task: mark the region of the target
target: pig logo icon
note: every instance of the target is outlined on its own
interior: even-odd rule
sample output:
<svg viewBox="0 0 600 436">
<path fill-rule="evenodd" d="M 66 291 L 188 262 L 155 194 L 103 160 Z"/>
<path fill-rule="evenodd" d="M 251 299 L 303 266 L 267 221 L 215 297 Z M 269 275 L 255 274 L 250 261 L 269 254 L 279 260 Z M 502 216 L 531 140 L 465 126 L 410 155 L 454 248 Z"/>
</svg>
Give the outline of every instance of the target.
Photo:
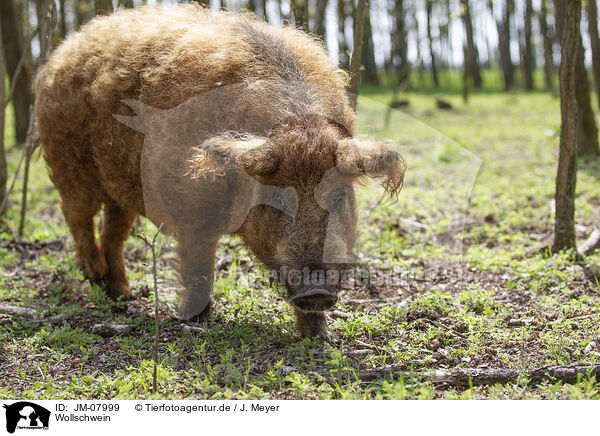
<svg viewBox="0 0 600 436">
<path fill-rule="evenodd" d="M 4 405 L 6 416 L 6 428 L 9 434 L 14 433 L 17 428 L 22 429 L 48 429 L 51 412 L 43 407 L 31 402 L 17 402 L 10 405 Z"/>
</svg>

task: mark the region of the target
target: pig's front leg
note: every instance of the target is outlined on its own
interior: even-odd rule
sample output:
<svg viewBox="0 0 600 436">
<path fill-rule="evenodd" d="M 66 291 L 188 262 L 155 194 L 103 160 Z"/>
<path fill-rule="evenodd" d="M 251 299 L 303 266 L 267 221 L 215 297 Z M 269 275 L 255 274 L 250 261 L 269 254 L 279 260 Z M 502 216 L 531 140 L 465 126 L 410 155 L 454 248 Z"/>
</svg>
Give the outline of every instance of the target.
<svg viewBox="0 0 600 436">
<path fill-rule="evenodd" d="M 333 344 L 339 340 L 336 334 L 330 330 L 323 312 L 306 312 L 294 307 L 294 311 L 296 319 L 296 326 L 298 330 L 303 336 L 311 338 L 316 337 L 320 338 L 326 342 Z"/>
<path fill-rule="evenodd" d="M 214 270 L 216 249 L 218 239 L 201 239 L 197 233 L 187 232 L 178 237 L 179 243 L 178 251 L 180 262 L 180 273 L 184 288 L 180 298 L 179 310 L 181 319 L 196 321 L 207 321 L 210 314 L 211 306 L 211 293 L 214 281 Z"/>
</svg>

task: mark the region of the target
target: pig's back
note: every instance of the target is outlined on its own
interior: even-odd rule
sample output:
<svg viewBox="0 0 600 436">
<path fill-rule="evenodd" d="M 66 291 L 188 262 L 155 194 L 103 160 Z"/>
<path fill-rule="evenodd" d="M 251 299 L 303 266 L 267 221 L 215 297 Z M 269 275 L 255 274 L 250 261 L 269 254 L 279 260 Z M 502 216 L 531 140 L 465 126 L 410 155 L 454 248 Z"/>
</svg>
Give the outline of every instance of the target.
<svg viewBox="0 0 600 436">
<path fill-rule="evenodd" d="M 144 136 L 116 121 L 112 114 L 134 115 L 120 100 L 133 99 L 155 108 L 169 109 L 212 89 L 229 85 L 267 80 L 281 83 L 284 89 L 287 82 L 306 84 L 315 106 L 353 132 L 354 119 L 345 94 L 346 76 L 333 67 L 322 45 L 305 33 L 289 28 L 275 28 L 243 14 L 213 12 L 194 5 L 177 5 L 166 7 L 145 7 L 117 12 L 113 15 L 92 20 L 59 46 L 39 73 L 36 82 L 36 111 L 40 135 L 53 172 L 52 156 L 68 154 L 96 172 L 108 194 L 113 197 L 128 197 L 120 203 L 135 201 L 141 194 L 139 165 Z M 240 108 L 245 117 L 263 116 L 264 107 Z M 68 166 L 64 158 L 60 158 L 62 167 Z"/>
</svg>

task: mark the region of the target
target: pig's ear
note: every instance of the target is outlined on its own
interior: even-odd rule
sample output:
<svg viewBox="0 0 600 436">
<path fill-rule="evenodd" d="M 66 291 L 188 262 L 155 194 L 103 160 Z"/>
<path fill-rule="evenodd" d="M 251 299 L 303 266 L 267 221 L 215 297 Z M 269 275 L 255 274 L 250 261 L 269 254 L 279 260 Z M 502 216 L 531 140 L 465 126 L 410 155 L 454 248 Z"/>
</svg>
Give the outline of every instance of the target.
<svg viewBox="0 0 600 436">
<path fill-rule="evenodd" d="M 159 119 L 163 118 L 159 114 L 162 110 L 150 107 L 139 101 L 130 99 L 120 100 L 134 111 L 136 115 L 132 116 L 113 114 L 113 117 L 126 126 L 143 133 L 146 133 L 154 118 Z"/>
<path fill-rule="evenodd" d="M 263 138 L 257 138 L 256 144 L 252 144 L 250 148 L 246 148 L 240 155 L 240 162 L 248 174 L 251 176 L 267 177 L 275 172 L 279 166 L 279 160 L 275 152 L 273 145 L 270 141 Z"/>
<path fill-rule="evenodd" d="M 249 176 L 267 176 L 275 171 L 279 164 L 273 152 L 272 144 L 265 138 L 250 136 L 236 136 L 227 134 L 213 137 L 205 141 L 193 150 L 191 159 L 188 160 L 188 174 L 192 179 L 211 178 L 218 176 L 223 176 L 229 171 L 234 171 L 243 168 Z"/>
<path fill-rule="evenodd" d="M 367 177 L 374 178 L 383 178 L 382 185 L 386 191 L 392 196 L 397 194 L 403 185 L 406 164 L 400 153 L 393 149 L 392 144 L 387 142 L 379 143 L 351 139 L 340 141 L 338 148 L 338 162 L 337 166 L 342 173 L 353 175 L 359 179 Z"/>
</svg>

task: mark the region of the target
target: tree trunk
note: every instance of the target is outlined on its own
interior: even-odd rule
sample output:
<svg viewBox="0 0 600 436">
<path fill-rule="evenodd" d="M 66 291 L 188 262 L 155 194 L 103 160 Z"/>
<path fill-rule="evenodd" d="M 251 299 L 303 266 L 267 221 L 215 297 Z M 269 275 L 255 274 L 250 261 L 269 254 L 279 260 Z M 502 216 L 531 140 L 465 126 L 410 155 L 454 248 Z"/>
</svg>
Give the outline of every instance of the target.
<svg viewBox="0 0 600 436">
<path fill-rule="evenodd" d="M 524 20 L 524 52 L 523 56 L 524 66 L 525 89 L 529 91 L 534 89 L 533 75 L 535 68 L 535 57 L 532 39 L 532 21 L 533 11 L 532 0 L 526 0 L 526 4 Z"/>
<path fill-rule="evenodd" d="M 76 27 L 78 28 L 84 24 L 93 14 L 93 8 L 90 0 L 73 0 L 74 4 L 76 23 Z"/>
<path fill-rule="evenodd" d="M 594 155 L 600 155 L 600 148 L 598 140 L 598 131 L 591 103 L 591 95 L 590 85 L 586 68 L 584 62 L 584 48 L 580 38 L 579 47 L 575 72 L 575 84 L 577 108 L 577 152 L 578 156 Z"/>
<path fill-rule="evenodd" d="M 7 172 L 7 164 L 4 140 L 5 120 L 5 103 L 6 95 L 5 82 L 6 84 L 5 76 L 4 47 L 2 38 L 0 38 L 0 115 L 0 205 L 4 204 L 4 200 L 6 195 L 6 188 L 8 175 Z M 2 24 L 0 21 L 0 33 L 2 30 Z M 4 212 L 1 210 L 0 214 Z"/>
<path fill-rule="evenodd" d="M 307 26 L 306 27 L 307 11 L 307 0 L 292 0 L 290 5 L 293 12 L 296 27 L 302 29 L 306 30 Z"/>
<path fill-rule="evenodd" d="M 554 92 L 554 71 L 553 48 L 550 32 L 547 20 L 547 0 L 541 0 L 541 5 L 539 17 L 540 29 L 541 37 L 542 35 L 544 54 L 544 66 L 546 87 L 549 91 Z"/>
<path fill-rule="evenodd" d="M 112 1 L 110 0 L 94 0 L 94 5 L 95 15 L 107 15 L 113 12 L 113 8 Z"/>
<path fill-rule="evenodd" d="M 600 39 L 598 30 L 597 7 L 596 0 L 587 0 L 587 9 L 588 27 L 591 45 L 593 72 L 595 88 L 600 106 Z"/>
<path fill-rule="evenodd" d="M 467 104 L 469 99 L 469 93 L 471 74 L 471 63 L 466 61 L 464 62 L 463 79 L 462 96 L 464 104 Z M 468 48 L 464 46 L 463 51 L 464 60 L 468 59 Z"/>
<path fill-rule="evenodd" d="M 438 71 L 437 70 L 436 57 L 434 52 L 432 31 L 431 20 L 433 5 L 433 0 L 426 0 L 427 32 L 429 47 L 431 66 L 432 76 L 435 87 L 439 87 Z"/>
<path fill-rule="evenodd" d="M 247 10 L 252 11 L 254 12 L 256 9 L 256 5 L 254 0 L 248 0 L 246 7 Z"/>
<path fill-rule="evenodd" d="M 420 28 L 420 22 L 417 18 L 417 8 L 413 6 L 411 16 L 412 22 L 414 25 L 413 29 L 416 39 L 416 59 L 415 63 L 417 66 L 418 73 L 421 86 L 426 86 L 424 76 L 424 62 L 421 49 L 422 47 L 422 42 Z"/>
<path fill-rule="evenodd" d="M 366 0 L 358 0 L 354 32 L 354 46 L 352 54 L 351 65 L 350 99 L 353 108 L 356 110 L 357 100 L 359 89 L 361 58 L 364 36 L 364 27 L 367 7 Z"/>
<path fill-rule="evenodd" d="M 577 133 L 576 118 L 576 103 L 575 74 L 581 39 L 580 34 L 581 0 L 557 0 L 556 3 L 566 3 L 561 5 L 564 14 L 559 14 L 558 9 L 556 16 L 563 17 L 561 43 L 560 87 L 561 107 L 561 126 L 558 167 L 556 181 L 555 207 L 556 213 L 553 252 L 571 248 L 576 249 L 576 241 L 574 221 L 574 200 L 576 181 L 576 137 Z"/>
<path fill-rule="evenodd" d="M 590 94 L 590 86 L 587 72 L 584 62 L 585 57 L 584 48 L 579 33 L 579 41 L 575 69 L 575 96 L 577 109 L 576 124 L 576 154 L 580 156 L 593 155 L 600 155 L 600 148 L 598 140 L 598 131 L 594 113 L 592 108 Z M 565 0 L 555 0 L 556 17 L 566 17 L 566 7 Z M 557 29 L 562 42 L 564 35 L 565 23 L 564 19 L 557 21 Z"/>
<path fill-rule="evenodd" d="M 393 35 L 392 47 L 393 51 L 392 55 L 393 63 L 396 67 L 398 88 L 403 88 L 409 85 L 410 73 L 410 66 L 408 58 L 408 49 L 407 40 L 408 32 L 406 24 L 404 5 L 404 0 L 395 0 L 394 15 L 395 31 Z"/>
<path fill-rule="evenodd" d="M 65 8 L 65 4 L 66 0 L 60 0 L 59 3 L 59 13 L 60 17 L 59 26 L 59 32 L 58 36 L 60 39 L 64 39 L 66 37 L 67 31 L 66 13 Z"/>
<path fill-rule="evenodd" d="M 36 12 L 39 27 L 40 57 L 40 64 L 44 62 L 45 58 L 48 53 L 52 43 L 50 32 L 51 31 L 47 15 L 49 12 L 50 5 L 52 0 L 35 0 Z"/>
<path fill-rule="evenodd" d="M 134 7 L 133 0 L 119 0 L 118 4 L 119 4 L 120 7 L 127 8 L 132 8 Z"/>
<path fill-rule="evenodd" d="M 317 0 L 316 3 L 315 29 L 314 30 L 316 34 L 320 36 L 323 41 L 325 39 L 326 29 L 326 12 L 328 1 L 326 0 Z M 266 7 L 266 0 L 265 5 Z"/>
<path fill-rule="evenodd" d="M 502 21 L 497 23 L 499 39 L 499 46 L 500 58 L 505 84 L 506 90 L 510 90 L 513 86 L 514 82 L 514 67 L 511 55 L 511 16 L 514 10 L 514 0 L 506 0 L 505 4 L 504 15 Z"/>
<path fill-rule="evenodd" d="M 5 61 L 6 71 L 10 81 L 13 77 L 25 49 L 24 45 L 24 41 L 14 0 L 0 0 L 0 22 L 3 46 L 3 53 Z M 30 58 L 26 56 L 19 75 L 15 83 L 14 92 L 12 100 L 15 116 L 15 130 L 17 142 L 23 143 L 25 139 L 30 118 L 29 108 L 33 100 L 30 86 L 33 68 L 30 62 Z"/>
<path fill-rule="evenodd" d="M 361 58 L 364 65 L 364 70 L 362 76 L 364 80 L 375 85 L 379 83 L 378 73 L 375 60 L 372 29 L 370 14 L 370 4 L 366 3 L 366 12 L 364 26 L 364 42 L 362 46 L 362 51 Z"/>
<path fill-rule="evenodd" d="M 349 49 L 347 43 L 345 31 L 346 25 L 345 25 L 347 16 L 346 7 L 346 0 L 338 0 L 337 4 L 338 22 L 339 53 L 338 55 L 339 59 L 339 63 L 344 69 L 348 70 L 350 66 L 349 55 Z"/>
<path fill-rule="evenodd" d="M 481 75 L 476 47 L 474 43 L 473 28 L 472 19 L 470 9 L 469 0 L 461 0 L 461 5 L 463 9 L 462 14 L 463 22 L 465 27 L 466 39 L 466 48 L 465 69 L 473 79 L 473 84 L 476 89 L 480 89 L 482 85 Z M 467 63 L 469 64 L 467 69 Z"/>
</svg>

